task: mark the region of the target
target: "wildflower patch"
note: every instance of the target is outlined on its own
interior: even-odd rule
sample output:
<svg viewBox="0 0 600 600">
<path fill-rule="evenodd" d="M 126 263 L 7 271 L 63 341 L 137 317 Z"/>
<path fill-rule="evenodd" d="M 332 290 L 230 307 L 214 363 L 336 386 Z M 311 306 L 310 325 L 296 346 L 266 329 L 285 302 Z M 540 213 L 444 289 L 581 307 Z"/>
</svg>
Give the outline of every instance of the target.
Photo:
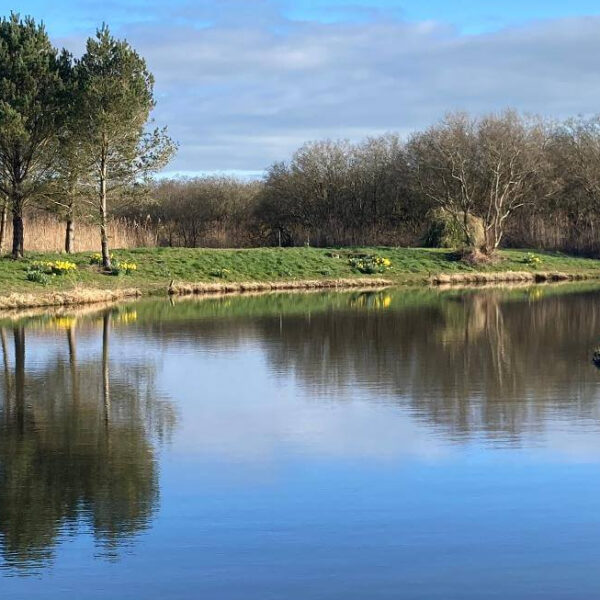
<svg viewBox="0 0 600 600">
<path fill-rule="evenodd" d="M 361 256 L 357 256 L 349 258 L 349 263 L 352 268 L 363 274 L 380 274 L 386 272 L 391 267 L 391 263 L 390 259 L 373 255 L 365 255 Z"/>
</svg>

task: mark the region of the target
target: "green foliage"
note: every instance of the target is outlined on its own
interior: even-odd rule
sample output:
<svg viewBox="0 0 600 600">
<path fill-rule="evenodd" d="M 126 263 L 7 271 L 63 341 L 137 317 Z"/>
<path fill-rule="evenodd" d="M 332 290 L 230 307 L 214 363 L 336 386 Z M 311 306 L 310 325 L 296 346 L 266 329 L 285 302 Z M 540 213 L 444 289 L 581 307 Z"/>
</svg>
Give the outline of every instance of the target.
<svg viewBox="0 0 600 600">
<path fill-rule="evenodd" d="M 65 86 L 70 70 L 70 57 L 65 51 L 60 55 L 52 45 L 44 28 L 29 17 L 22 20 L 17 14 L 11 13 L 10 17 L 0 19 L 0 191 L 8 198 L 14 217 L 19 223 L 13 246 L 13 256 L 18 259 L 23 253 L 22 215 L 25 204 L 46 185 L 48 176 L 55 164 L 58 133 L 66 118 Z"/>
<path fill-rule="evenodd" d="M 163 129 L 146 130 L 151 111 L 155 105 L 153 94 L 154 79 L 147 69 L 145 61 L 126 41 L 114 39 L 106 25 L 97 31 L 96 37 L 88 40 L 85 53 L 75 66 L 78 94 L 77 129 L 85 143 L 87 153 L 97 167 L 96 177 L 105 176 L 109 192 L 125 184 L 134 184 L 139 178 L 150 174 L 166 164 L 174 152 L 174 144 Z"/>
<path fill-rule="evenodd" d="M 146 130 L 151 111 L 154 107 L 153 87 L 154 81 L 144 61 L 126 41 L 115 39 L 105 24 L 87 43 L 86 51 L 75 67 L 77 85 L 75 119 L 82 152 L 90 161 L 90 177 L 98 192 L 96 204 L 100 218 L 100 228 L 104 267 L 111 268 L 106 225 L 109 212 L 109 200 L 113 200 L 126 188 L 130 190 L 144 190 L 139 182 L 168 163 L 175 150 L 175 145 L 163 129 Z"/>
<path fill-rule="evenodd" d="M 425 247 L 438 248 L 459 248 L 466 246 L 466 238 L 462 221 L 464 217 L 464 213 L 460 213 L 456 218 L 444 209 L 439 208 L 429 212 L 427 216 L 428 228 L 423 241 Z M 472 241 L 474 247 L 478 248 L 484 245 L 485 239 L 485 234 L 482 220 L 472 215 L 468 215 L 467 220 L 467 225 Z"/>
<path fill-rule="evenodd" d="M 28 281 L 37 283 L 41 284 L 45 286 L 49 284 L 50 280 L 49 276 L 45 273 L 39 270 L 35 269 L 31 269 L 26 272 L 26 277 Z"/>
</svg>

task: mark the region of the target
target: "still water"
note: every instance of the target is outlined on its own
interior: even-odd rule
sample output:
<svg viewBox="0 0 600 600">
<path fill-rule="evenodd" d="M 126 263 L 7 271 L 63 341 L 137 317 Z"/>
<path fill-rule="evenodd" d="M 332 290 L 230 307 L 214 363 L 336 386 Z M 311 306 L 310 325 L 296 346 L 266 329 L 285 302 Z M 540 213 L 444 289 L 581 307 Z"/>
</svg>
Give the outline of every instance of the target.
<svg viewBox="0 0 600 600">
<path fill-rule="evenodd" d="M 49 314 L 4 315 L 1 320 L 0 411 L 0 597 L 13 600 L 28 599 L 332 599 L 590 599 L 600 595 L 600 372 L 590 360 L 600 340 L 600 289 L 539 287 L 510 290 L 357 292 L 333 294 L 289 294 L 138 303 Z"/>
</svg>

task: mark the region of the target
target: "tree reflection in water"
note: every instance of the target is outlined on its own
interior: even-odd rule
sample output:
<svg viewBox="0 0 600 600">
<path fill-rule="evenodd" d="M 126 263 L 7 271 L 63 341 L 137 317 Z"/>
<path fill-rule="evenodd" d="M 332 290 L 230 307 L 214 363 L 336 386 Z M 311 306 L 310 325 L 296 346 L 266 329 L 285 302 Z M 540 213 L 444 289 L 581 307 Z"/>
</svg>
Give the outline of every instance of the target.
<svg viewBox="0 0 600 600">
<path fill-rule="evenodd" d="M 469 292 L 407 291 L 224 298 L 177 302 L 152 302 L 135 305 L 140 322 L 127 333 L 128 348 L 144 348 L 147 341 L 160 342 L 160 355 L 172 353 L 171 368 L 182 348 L 194 358 L 203 348 L 229 358 L 235 350 L 259 353 L 266 370 L 260 376 L 292 380 L 300 399 L 346 402 L 350 399 L 396 407 L 451 444 L 474 440 L 478 443 L 525 444 L 530 433 L 542 432 L 551 419 L 562 419 L 576 425 L 600 422 L 599 373 L 591 363 L 591 354 L 600 337 L 600 306 L 598 290 L 560 296 L 535 288 L 516 293 L 494 290 Z M 158 474 L 152 437 L 167 437 L 174 425 L 173 407 L 159 398 L 155 390 L 153 364 L 127 355 L 123 364 L 110 355 L 118 323 L 133 313 L 123 309 L 104 311 L 100 318 L 51 320 L 42 327 L 20 320 L 0 328 L 3 367 L 0 371 L 0 545 L 6 564 L 30 567 L 46 563 L 64 532 L 88 527 L 108 556 L 149 525 L 158 503 Z M 215 447 L 224 448 L 232 429 L 246 454 L 252 439 L 288 438 L 275 428 L 292 429 L 283 399 L 275 396 L 262 403 L 244 402 L 247 413 L 241 413 L 234 399 L 229 408 L 211 400 L 220 393 L 224 383 L 208 373 L 202 383 L 205 401 L 200 407 L 217 419 L 194 422 L 194 442 L 202 450 L 202 436 L 217 440 Z M 60 352 L 53 348 L 49 364 L 29 360 L 39 336 L 48 334 L 48 326 L 60 329 Z M 101 339 L 101 348 L 92 356 L 82 342 L 90 326 L 96 339 Z M 243 397 L 247 392 L 242 371 L 229 389 Z M 194 395 L 196 382 L 180 381 L 181 389 Z M 316 453 L 312 437 L 297 437 Z M 243 414 L 252 414 L 252 432 L 243 420 Z M 336 420 L 337 413 L 315 413 Z M 274 409 L 278 410 L 279 424 L 272 419 Z"/>
<path fill-rule="evenodd" d="M 597 292 L 545 297 L 535 288 L 526 296 L 511 297 L 506 291 L 488 290 L 446 294 L 427 305 L 381 310 L 312 314 L 310 319 L 300 315 L 284 318 L 282 327 L 273 319 L 262 319 L 260 337 L 265 341 L 269 359 L 276 372 L 293 372 L 316 391 L 344 398 L 350 384 L 378 391 L 382 400 L 409 407 L 412 413 L 428 424 L 443 430 L 445 436 L 463 439 L 473 435 L 518 440 L 528 431 L 542 428 L 548 415 L 560 411 L 565 416 L 576 413 L 585 418 L 600 419 L 597 388 L 598 372 L 591 363 L 591 351 L 598 343 L 600 332 L 600 305 Z"/>
<path fill-rule="evenodd" d="M 598 290 L 548 286 L 518 289 L 450 290 L 396 290 L 308 295 L 184 300 L 171 309 L 168 317 L 152 320 L 138 334 L 154 339 L 218 348 L 243 347 L 244 340 L 252 339 L 261 345 L 273 375 L 292 376 L 314 396 L 327 396 L 343 402 L 363 388 L 367 400 L 397 404 L 425 423 L 440 430 L 446 438 L 463 440 L 475 436 L 518 442 L 525 433 L 542 429 L 549 415 L 559 413 L 600 420 L 600 407 L 597 394 L 598 372 L 591 363 L 591 352 L 600 342 L 600 307 Z"/>
<path fill-rule="evenodd" d="M 26 325 L 21 321 L 0 330 L 3 364 L 3 383 L 0 395 L 0 546 L 7 567 L 37 568 L 51 560 L 54 548 L 61 536 L 82 526 L 90 529 L 103 553 L 110 557 L 116 556 L 119 547 L 148 526 L 157 507 L 159 490 L 157 466 L 151 437 L 169 435 L 175 421 L 172 405 L 157 397 L 153 384 L 153 364 L 131 363 L 111 374 L 110 345 L 112 310 L 107 310 L 92 325 L 101 327 L 102 344 L 101 357 L 79 360 L 77 349 L 78 326 L 76 318 L 55 319 L 56 326 L 66 330 L 65 348 L 55 353 L 47 366 L 30 370 L 26 361 L 28 346 L 40 332 L 33 323 Z M 10 352 L 10 328 L 14 346 Z"/>
</svg>

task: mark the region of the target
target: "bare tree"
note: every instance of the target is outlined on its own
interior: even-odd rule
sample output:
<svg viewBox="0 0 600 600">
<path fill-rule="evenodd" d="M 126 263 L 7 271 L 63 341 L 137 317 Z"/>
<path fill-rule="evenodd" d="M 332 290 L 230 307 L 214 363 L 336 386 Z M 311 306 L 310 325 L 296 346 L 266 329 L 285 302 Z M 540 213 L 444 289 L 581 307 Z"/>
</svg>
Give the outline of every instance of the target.
<svg viewBox="0 0 600 600">
<path fill-rule="evenodd" d="M 485 250 L 491 252 L 498 248 L 504 236 L 506 223 L 516 210 L 536 201 L 547 192 L 542 192 L 542 174 L 545 170 L 545 148 L 549 139 L 547 128 L 542 121 L 527 121 L 513 111 L 508 111 L 498 116 L 493 115 L 485 117 L 478 122 L 477 127 L 480 172 L 482 196 L 478 200 L 480 214 L 484 221 L 486 235 Z"/>
<path fill-rule="evenodd" d="M 413 135 L 407 146 L 407 155 L 416 189 L 426 198 L 449 213 L 456 222 L 461 227 L 466 245 L 472 248 L 474 241 L 469 223 L 470 216 L 476 208 L 483 193 L 483 183 L 481 177 L 481 155 L 478 141 L 477 121 L 463 113 L 449 114 L 440 124 L 432 127 L 424 132 Z"/>
</svg>

